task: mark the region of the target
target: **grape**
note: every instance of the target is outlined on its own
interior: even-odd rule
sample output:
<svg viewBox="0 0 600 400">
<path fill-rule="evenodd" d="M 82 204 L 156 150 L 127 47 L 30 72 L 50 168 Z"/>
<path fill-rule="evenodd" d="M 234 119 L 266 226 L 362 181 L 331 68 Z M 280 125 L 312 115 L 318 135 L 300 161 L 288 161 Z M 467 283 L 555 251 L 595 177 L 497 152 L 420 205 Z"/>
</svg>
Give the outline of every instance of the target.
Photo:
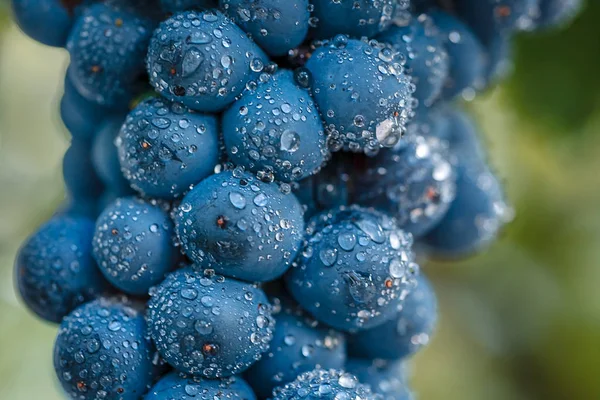
<svg viewBox="0 0 600 400">
<path fill-rule="evenodd" d="M 213 378 L 227 377 L 244 371 L 259 359 L 263 353 L 267 351 L 272 338 L 273 320 L 271 313 L 271 307 L 264 293 L 255 285 L 220 276 L 210 272 L 198 273 L 189 268 L 184 268 L 172 273 L 151 294 L 151 298 L 148 304 L 148 321 L 150 334 L 160 353 L 168 363 L 181 372 Z"/>
<path fill-rule="evenodd" d="M 357 172 L 355 185 L 360 188 L 355 197 L 356 202 L 365 206 L 374 207 L 395 217 L 400 227 L 419 238 L 434 227 L 446 213 L 455 196 L 455 169 L 442 143 L 435 138 L 416 135 L 411 135 L 399 143 L 394 149 L 382 151 L 379 157 L 366 160 L 364 170 Z"/>
<path fill-rule="evenodd" d="M 253 38 L 256 43 L 267 53 L 272 56 L 280 56 L 285 55 L 292 49 L 300 45 L 304 40 L 308 32 L 310 14 L 308 0 L 288 0 L 284 1 L 276 0 L 220 0 L 219 3 L 222 10 L 238 25 Z"/>
<path fill-rule="evenodd" d="M 150 391 L 144 398 L 144 400 L 163 400 L 186 399 L 198 396 L 203 396 L 206 398 L 216 398 L 224 400 L 257 400 L 251 389 L 245 381 L 239 377 L 233 377 L 217 380 L 211 380 L 172 372 L 161 379 Z"/>
<path fill-rule="evenodd" d="M 550 27 L 567 23 L 575 17 L 582 7 L 582 0 L 540 0 L 540 14 L 536 22 L 539 26 L 546 27 Z"/>
<path fill-rule="evenodd" d="M 313 15 L 313 35 L 318 38 L 325 39 L 331 38 L 338 34 L 346 34 L 352 37 L 360 38 L 364 36 L 371 37 L 384 30 L 390 25 L 393 16 L 397 9 L 406 9 L 409 1 L 403 0 L 360 0 L 350 1 L 328 0 L 312 0 L 312 4 L 314 8 Z"/>
<path fill-rule="evenodd" d="M 189 11 L 176 14 L 162 23 L 154 33 L 148 49 L 147 68 L 151 83 L 157 92 L 172 101 L 180 102 L 192 109 L 203 112 L 220 112 L 233 102 L 251 80 L 256 79 L 265 66 L 266 57 L 260 48 L 249 39 L 242 30 L 221 13 L 216 11 L 195 12 Z"/>
<path fill-rule="evenodd" d="M 59 0 L 12 0 L 12 6 L 14 17 L 21 30 L 33 39 L 49 46 L 61 47 L 65 46 L 68 36 L 73 24 L 73 13 L 76 11 L 74 6 L 69 6 L 69 3 Z"/>
<path fill-rule="evenodd" d="M 58 379 L 66 393 L 71 399 L 88 400 L 107 398 L 130 400 L 139 399 L 148 389 L 161 372 L 161 365 L 154 356 L 155 351 L 147 336 L 147 329 L 144 317 L 135 304 L 127 304 L 114 299 L 101 298 L 97 300 L 83 305 L 64 318 L 60 326 L 54 347 L 54 366 Z"/>
<path fill-rule="evenodd" d="M 148 294 L 149 288 L 163 281 L 166 274 L 174 265 L 178 257 L 173 241 L 173 224 L 166 212 L 157 205 L 153 205 L 132 197 L 118 199 L 106 207 L 97 220 L 93 244 L 93 255 L 101 270 L 105 276 L 114 286 L 127 293 L 139 295 Z"/>
<path fill-rule="evenodd" d="M 286 277 L 287 286 L 295 300 L 318 320 L 342 331 L 352 331 L 368 329 L 381 324 L 392 317 L 403 290 L 410 286 L 418 269 L 412 254 L 412 236 L 399 229 L 395 220 L 373 211 L 357 207 L 341 208 L 315 216 L 309 223 L 304 247 L 295 267 L 290 270 Z"/>
<path fill-rule="evenodd" d="M 149 98 L 141 102 L 129 113 L 116 140 L 120 165 L 125 177 L 132 187 L 144 195 L 168 199 L 178 197 L 190 189 L 191 185 L 195 184 L 212 174 L 219 159 L 218 140 L 218 122 L 214 115 L 196 113 L 177 103 L 171 103 L 162 99 Z"/>
<path fill-rule="evenodd" d="M 404 358 L 413 354 L 428 343 L 437 320 L 437 301 L 432 286 L 422 273 L 417 279 L 416 286 L 405 298 L 394 317 L 383 324 L 372 329 L 356 333 L 348 337 L 349 345 L 349 354 L 355 357 L 371 359 L 375 358 L 393 360 Z"/>
<path fill-rule="evenodd" d="M 308 92 L 296 84 L 292 71 L 280 70 L 268 81 L 259 85 L 257 89 L 246 94 L 225 112 L 222 119 L 224 141 L 231 161 L 254 172 L 261 172 L 281 181 L 288 182 L 304 178 L 317 172 L 325 162 L 329 154 L 326 145 L 323 125 L 317 110 Z"/>
<path fill-rule="evenodd" d="M 72 198 L 77 199 L 97 199 L 103 191 L 104 187 L 94 168 L 91 158 L 91 143 L 77 139 L 73 139 L 70 146 L 66 152 L 63 161 L 63 175 L 68 195 Z"/>
<path fill-rule="evenodd" d="M 316 49 L 307 63 L 306 67 L 315 102 L 321 113 L 333 150 L 345 149 L 357 152 L 375 153 L 383 146 L 389 147 L 397 143 L 404 131 L 406 122 L 412 117 L 412 94 L 413 88 L 409 78 L 403 72 L 403 60 L 400 54 L 375 42 L 368 43 L 339 35 L 325 45 Z"/>
<path fill-rule="evenodd" d="M 495 239 L 503 225 L 511 219 L 512 211 L 505 201 L 503 192 L 497 179 L 487 168 L 467 167 L 459 168 L 456 191 L 456 198 L 450 207 L 446 215 L 435 228 L 426 235 L 422 240 L 431 254 L 436 257 L 453 259 L 468 256 L 485 248 Z"/>
<path fill-rule="evenodd" d="M 461 21 L 455 17 L 443 11 L 433 11 L 430 15 L 438 28 L 441 36 L 444 42 L 449 59 L 449 71 L 448 78 L 443 93 L 443 98 L 447 99 L 451 99 L 461 94 L 465 97 L 470 98 L 474 95 L 474 92 L 482 89 L 485 83 L 486 75 L 487 62 L 485 50 L 480 41 L 469 28 Z"/>
<path fill-rule="evenodd" d="M 269 281 L 281 276 L 290 266 L 300 248 L 304 224 L 301 207 L 294 195 L 282 193 L 276 184 L 262 182 L 251 175 L 236 169 L 212 176 L 203 181 L 184 197 L 175 215 L 176 229 L 184 251 L 199 266 L 213 269 L 222 274 L 236 278 L 251 281 Z"/>
<path fill-rule="evenodd" d="M 298 376 L 296 380 L 274 390 L 272 400 L 298 400 L 307 398 L 314 399 L 328 399 L 332 398 L 337 399 L 355 399 L 359 398 L 365 400 L 377 400 L 381 397 L 373 393 L 368 385 L 361 384 L 354 375 L 336 370 L 315 369 Z"/>
<path fill-rule="evenodd" d="M 378 40 L 392 45 L 394 49 L 405 56 L 407 71 L 416 86 L 414 97 L 424 106 L 430 107 L 441 93 L 449 72 L 449 65 L 450 61 L 445 47 L 446 43 L 432 19 L 425 14 L 411 17 L 409 22 L 402 25 L 395 25 L 385 32 L 377 37 Z"/>
<path fill-rule="evenodd" d="M 174 13 L 175 12 L 184 11 L 188 9 L 197 8 L 210 8 L 214 6 L 217 0 L 160 0 L 160 4 L 163 10 Z"/>
<path fill-rule="evenodd" d="M 117 148 L 115 142 L 124 120 L 124 115 L 116 115 L 111 117 L 106 118 L 95 134 L 91 150 L 91 160 L 97 175 L 104 185 L 105 189 L 119 195 L 126 195 L 133 194 L 133 191 L 121 170 Z"/>
<path fill-rule="evenodd" d="M 259 397 L 268 398 L 274 388 L 292 381 L 301 373 L 310 371 L 317 367 L 339 369 L 343 368 L 346 357 L 345 339 L 342 334 L 321 324 L 308 315 L 297 305 L 285 295 L 272 299 L 274 310 L 273 316 L 276 322 L 275 328 L 268 352 L 244 374 Z"/>
<path fill-rule="evenodd" d="M 75 22 L 67 44 L 71 62 L 68 72 L 73 85 L 82 96 L 98 104 L 108 107 L 126 107 L 133 98 L 140 92 L 145 80 L 143 61 L 154 25 L 153 21 L 141 15 L 135 14 L 126 9 L 99 3 L 88 7 Z"/>
<path fill-rule="evenodd" d="M 98 104 L 81 96 L 73 84 L 67 71 L 64 82 L 64 92 L 61 98 L 60 105 L 60 115 L 63 123 L 74 140 L 91 141 L 97 132 L 98 127 L 105 118 L 111 118 L 114 110 Z"/>
<path fill-rule="evenodd" d="M 30 309 L 43 319 L 57 323 L 76 307 L 102 294 L 108 287 L 101 275 L 92 256 L 91 240 L 94 228 L 93 221 L 85 217 L 77 216 L 56 216 L 39 228 L 24 244 L 18 254 L 15 267 L 15 275 L 19 292 Z"/>
<path fill-rule="evenodd" d="M 348 372 L 355 375 L 360 382 L 370 385 L 373 392 L 381 394 L 385 400 L 412 400 L 413 396 L 407 386 L 406 367 L 403 361 L 390 361 L 379 359 L 370 359 L 352 358 L 347 361 L 344 369 Z"/>
</svg>

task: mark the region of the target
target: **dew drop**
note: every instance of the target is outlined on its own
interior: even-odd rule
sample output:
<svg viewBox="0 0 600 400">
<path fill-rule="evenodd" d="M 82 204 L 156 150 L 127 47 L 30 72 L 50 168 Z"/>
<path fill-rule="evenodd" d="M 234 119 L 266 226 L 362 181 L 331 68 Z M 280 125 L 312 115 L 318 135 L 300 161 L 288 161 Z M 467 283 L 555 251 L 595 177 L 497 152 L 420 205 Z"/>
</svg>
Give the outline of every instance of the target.
<svg viewBox="0 0 600 400">
<path fill-rule="evenodd" d="M 319 257 L 321 261 L 324 265 L 329 267 L 330 266 L 334 265 L 337 260 L 338 254 L 337 249 L 331 248 L 324 248 L 326 249 L 322 249 L 319 253 Z"/>
<path fill-rule="evenodd" d="M 347 232 L 348 233 L 343 233 L 338 236 L 338 243 L 343 250 L 348 251 L 352 251 L 355 247 L 357 241 L 356 237 L 353 233 Z"/>
<path fill-rule="evenodd" d="M 372 300 L 376 295 L 376 288 L 371 276 L 372 275 L 356 271 L 352 271 L 344 274 L 344 278 L 348 285 L 350 294 L 357 303 L 366 303 Z"/>
<path fill-rule="evenodd" d="M 268 197 L 263 193 L 259 193 L 258 195 L 254 197 L 253 202 L 256 206 L 261 207 L 263 207 L 267 205 L 268 201 Z"/>
<path fill-rule="evenodd" d="M 381 226 L 375 220 L 364 218 L 352 222 L 374 242 L 380 244 L 385 242 L 385 235 Z"/>
<path fill-rule="evenodd" d="M 289 334 L 284 337 L 284 343 L 289 346 L 291 346 L 295 344 L 296 343 L 296 339 L 295 336 Z"/>
<path fill-rule="evenodd" d="M 186 77 L 194 73 L 200 66 L 203 63 L 204 59 L 202 52 L 195 48 L 190 48 L 185 54 L 181 63 L 182 67 L 182 76 Z"/>
<path fill-rule="evenodd" d="M 300 145 L 300 139 L 299 135 L 295 132 L 290 130 L 285 130 L 282 134 L 280 138 L 280 149 L 287 152 L 292 153 L 296 152 Z"/>
<path fill-rule="evenodd" d="M 213 331 L 213 326 L 208 322 L 203 320 L 199 320 L 195 322 L 194 327 L 197 332 L 201 335 L 207 335 L 212 333 Z"/>
<path fill-rule="evenodd" d="M 230 192 L 229 197 L 229 199 L 231 203 L 235 208 L 240 209 L 240 210 L 245 208 L 246 206 L 246 199 L 241 193 L 237 192 Z"/>
<path fill-rule="evenodd" d="M 196 298 L 198 296 L 198 292 L 194 289 L 190 288 L 183 288 L 180 293 L 181 297 L 188 300 L 192 300 Z"/>
</svg>

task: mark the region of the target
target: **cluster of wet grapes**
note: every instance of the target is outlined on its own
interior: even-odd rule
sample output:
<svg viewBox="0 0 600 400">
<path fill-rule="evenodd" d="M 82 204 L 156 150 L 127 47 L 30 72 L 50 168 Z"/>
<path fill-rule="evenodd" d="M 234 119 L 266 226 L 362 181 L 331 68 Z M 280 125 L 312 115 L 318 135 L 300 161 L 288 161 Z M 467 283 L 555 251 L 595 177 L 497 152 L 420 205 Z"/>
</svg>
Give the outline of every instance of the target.
<svg viewBox="0 0 600 400">
<path fill-rule="evenodd" d="M 437 317 L 435 294 L 415 257 L 459 258 L 480 250 L 493 240 L 511 215 L 497 178 L 490 170 L 474 124 L 455 103 L 472 98 L 508 70 L 511 36 L 516 32 L 561 24 L 573 17 L 580 2 L 571 0 L 108 0 L 13 0 L 14 16 L 24 32 L 44 44 L 66 48 L 70 57 L 59 111 L 72 139 L 63 161 L 68 200 L 23 246 L 16 261 L 16 278 L 22 299 L 41 319 L 60 324 L 54 350 L 54 369 L 67 397 L 74 399 L 278 399 L 325 398 L 339 400 L 412 399 L 406 372 L 409 357 L 429 342 Z"/>
</svg>

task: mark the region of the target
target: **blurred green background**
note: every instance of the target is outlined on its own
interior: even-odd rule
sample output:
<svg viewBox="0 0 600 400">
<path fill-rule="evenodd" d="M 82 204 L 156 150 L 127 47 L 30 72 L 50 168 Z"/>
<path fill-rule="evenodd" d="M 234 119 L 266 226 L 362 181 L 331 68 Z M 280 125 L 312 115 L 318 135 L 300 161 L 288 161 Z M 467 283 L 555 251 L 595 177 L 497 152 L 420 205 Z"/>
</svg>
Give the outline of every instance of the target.
<svg viewBox="0 0 600 400">
<path fill-rule="evenodd" d="M 516 218 L 489 252 L 460 263 L 429 264 L 423 267 L 433 280 L 439 296 L 441 321 L 431 346 L 415 357 L 413 385 L 422 400 L 600 399 L 600 22 L 600 1 L 590 0 L 585 12 L 568 28 L 546 33 L 520 35 L 515 41 L 515 71 L 507 81 L 467 105 L 479 122 L 490 152 L 490 161 L 504 181 L 511 202 L 516 210 Z M 41 46 L 23 36 L 9 20 L 7 4 L 0 2 L 0 400 L 61 399 L 52 371 L 52 346 L 56 328 L 34 318 L 20 303 L 13 289 L 12 264 L 19 243 L 56 209 L 64 196 L 60 168 L 68 137 L 57 112 L 67 58 L 64 51 Z"/>
</svg>

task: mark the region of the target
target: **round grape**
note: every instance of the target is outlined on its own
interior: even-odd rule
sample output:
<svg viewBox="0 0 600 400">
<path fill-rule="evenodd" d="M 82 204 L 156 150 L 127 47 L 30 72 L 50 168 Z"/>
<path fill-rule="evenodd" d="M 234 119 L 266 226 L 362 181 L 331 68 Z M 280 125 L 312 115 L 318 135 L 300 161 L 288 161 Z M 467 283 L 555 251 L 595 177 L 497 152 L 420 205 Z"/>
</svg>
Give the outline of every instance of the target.
<svg viewBox="0 0 600 400">
<path fill-rule="evenodd" d="M 283 194 L 277 185 L 263 182 L 251 175 L 238 169 L 211 176 L 197 185 L 183 199 L 175 216 L 176 228 L 184 253 L 200 266 L 214 269 L 221 274 L 249 281 L 270 281 L 280 276 L 289 268 L 301 245 L 304 224 L 301 206 L 293 194 Z"/>
<path fill-rule="evenodd" d="M 255 285 L 216 275 L 209 270 L 202 273 L 186 268 L 172 273 L 151 294 L 151 298 L 148 304 L 148 322 L 151 336 L 159 352 L 167 362 L 181 372 L 212 378 L 219 378 L 241 373 L 258 360 L 269 349 L 274 321 L 271 315 L 271 307 L 264 293 Z"/>
<path fill-rule="evenodd" d="M 403 291 L 410 287 L 418 270 L 412 254 L 412 236 L 400 230 L 394 220 L 374 211 L 357 207 L 341 208 L 315 216 L 309 223 L 304 247 L 297 263 L 286 276 L 287 286 L 295 300 L 318 320 L 343 331 L 354 331 L 372 328 L 383 323 L 393 316 Z"/>
</svg>

